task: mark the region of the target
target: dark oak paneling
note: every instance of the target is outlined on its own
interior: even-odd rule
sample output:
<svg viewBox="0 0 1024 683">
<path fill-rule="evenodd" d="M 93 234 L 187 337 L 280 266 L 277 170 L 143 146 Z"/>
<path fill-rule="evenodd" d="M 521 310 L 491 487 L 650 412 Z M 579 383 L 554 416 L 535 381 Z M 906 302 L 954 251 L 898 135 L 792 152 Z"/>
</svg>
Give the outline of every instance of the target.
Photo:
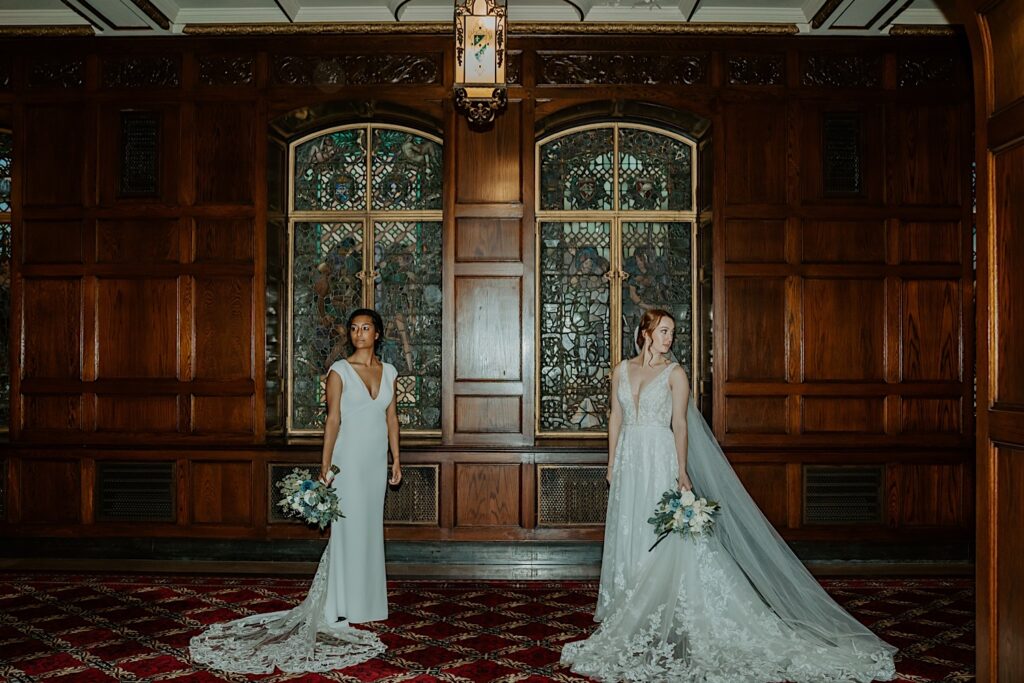
<svg viewBox="0 0 1024 683">
<path fill-rule="evenodd" d="M 22 398 L 22 426 L 25 431 L 33 432 L 38 431 L 50 431 L 61 432 L 76 431 L 82 429 L 82 396 L 76 395 L 27 395 Z"/>
<path fill-rule="evenodd" d="M 1000 239 L 995 240 L 996 263 L 995 274 L 1001 294 L 991 303 L 998 308 L 997 323 L 993 332 L 996 357 L 1012 358 L 1017 354 L 1024 336 L 1024 297 L 1017 285 L 1024 270 L 1024 195 L 1017 184 L 1024 178 L 1024 142 L 1012 149 L 995 155 L 994 166 L 998 201 L 995 228 Z M 995 402 L 1024 405 L 1024 363 L 1009 363 L 1001 367 L 993 387 L 993 396 Z"/>
<path fill-rule="evenodd" d="M 517 396 L 455 396 L 455 431 L 461 433 L 519 433 L 521 429 L 521 398 Z"/>
<path fill-rule="evenodd" d="M 787 477 L 786 464 L 766 464 L 762 465 L 744 464 L 735 466 L 736 474 L 766 517 L 777 527 L 782 528 L 787 527 L 788 517 L 788 498 L 785 494 L 787 489 Z"/>
<path fill-rule="evenodd" d="M 67 264 L 82 263 L 83 259 L 82 220 L 47 220 L 24 220 L 23 225 L 23 264 Z"/>
<path fill-rule="evenodd" d="M 174 263 L 179 262 L 181 241 L 178 220 L 155 220 L 151 218 L 125 220 L 98 220 L 96 227 L 96 262 L 103 264 L 151 264 Z"/>
<path fill-rule="evenodd" d="M 521 261 L 521 246 L 520 221 L 516 219 L 472 218 L 461 218 L 457 220 L 456 231 L 455 260 L 459 262 Z"/>
<path fill-rule="evenodd" d="M 173 378 L 177 376 L 177 282 L 172 279 L 99 279 L 98 286 L 97 322 L 99 378 L 126 378 L 145 377 L 156 378 Z"/>
<path fill-rule="evenodd" d="M 255 257 L 254 248 L 254 227 L 251 219 L 218 219 L 196 218 L 194 230 L 194 259 L 196 263 L 252 263 Z"/>
<path fill-rule="evenodd" d="M 31 153 L 31 146 L 25 149 L 29 156 L 20 164 L 23 171 L 23 193 L 25 206 L 53 206 L 81 204 L 83 197 L 83 179 L 87 137 L 84 133 L 88 117 L 83 117 L 81 106 L 63 105 L 27 105 L 24 113 L 25 139 L 33 141 L 33 145 L 44 145 L 54 153 Z"/>
<path fill-rule="evenodd" d="M 197 396 L 192 397 L 192 432 L 200 434 L 252 434 L 255 428 L 253 399 L 249 396 Z"/>
<path fill-rule="evenodd" d="M 248 462 L 218 462 L 196 461 L 191 464 L 191 480 L 192 522 L 199 524 L 238 525 L 247 525 L 253 522 L 253 466 Z"/>
<path fill-rule="evenodd" d="M 727 343 L 727 379 L 732 380 L 747 380 L 784 379 L 785 371 L 786 316 L 785 311 L 785 281 L 779 278 L 727 278 L 725 286 Z"/>
<path fill-rule="evenodd" d="M 728 433 L 747 434 L 785 434 L 787 430 L 788 419 L 787 396 L 768 396 L 748 397 L 732 396 L 727 398 L 726 407 L 726 428 Z"/>
<path fill-rule="evenodd" d="M 178 428 L 178 399 L 177 395 L 157 396 L 140 396 L 96 395 L 96 430 L 102 432 L 142 433 L 151 432 L 175 432 Z"/>
<path fill-rule="evenodd" d="M 219 102 L 206 102 L 195 105 L 195 154 L 196 202 L 200 204 L 249 204 L 253 201 L 254 183 L 254 167 L 256 140 L 255 108 L 249 103 Z"/>
<path fill-rule="evenodd" d="M 900 489 L 899 496 L 900 504 L 901 524 L 908 526 L 963 526 L 968 520 L 966 505 L 964 480 L 965 474 L 962 465 L 925 465 L 903 464 L 900 469 Z"/>
<path fill-rule="evenodd" d="M 961 317 L 963 308 L 960 299 L 960 285 L 959 281 L 927 280 L 915 281 L 904 281 L 903 314 L 903 367 L 904 379 L 913 381 L 928 380 L 959 380 L 961 376 Z"/>
<path fill-rule="evenodd" d="M 902 401 L 902 432 L 916 434 L 941 433 L 959 433 L 962 427 L 961 410 L 961 398 L 938 398 L 904 397 Z"/>
<path fill-rule="evenodd" d="M 515 278 L 455 277 L 455 301 L 456 305 L 455 374 L 456 380 L 492 380 L 515 381 L 521 379 L 521 279 Z"/>
<path fill-rule="evenodd" d="M 22 376 L 26 378 L 58 378 L 75 379 L 79 378 L 81 367 L 82 315 L 81 281 L 60 279 L 46 280 L 26 279 L 23 284 L 23 313 Z"/>
<path fill-rule="evenodd" d="M 194 302 L 195 308 L 195 357 L 194 366 L 196 379 L 241 379 L 253 377 L 253 296 L 251 279 L 245 278 L 226 278 L 196 278 Z"/>
<path fill-rule="evenodd" d="M 778 220 L 728 220 L 724 222 L 725 263 L 756 263 L 785 262 L 786 258 L 785 245 L 785 222 Z"/>
<path fill-rule="evenodd" d="M 885 224 L 879 221 L 868 222 L 840 221 L 806 221 L 802 227 L 802 260 L 806 263 L 884 263 L 886 256 L 886 241 Z"/>
<path fill-rule="evenodd" d="M 896 203 L 945 205 L 958 204 L 961 199 L 963 165 L 960 158 L 962 146 L 960 112 L 959 106 L 942 107 L 935 105 L 909 106 L 890 109 L 889 129 L 893 159 L 891 165 L 893 199 Z"/>
<path fill-rule="evenodd" d="M 724 180 L 726 200 L 729 204 L 756 203 L 783 203 L 786 198 L 787 172 L 787 137 L 786 110 L 784 106 L 763 104 L 746 104 L 742 106 L 734 105 L 727 108 L 725 114 L 725 160 L 726 176 Z"/>
<path fill-rule="evenodd" d="M 495 120 L 493 128 L 484 132 L 472 130 L 463 116 L 456 118 L 456 176 L 457 180 L 456 201 L 466 203 L 519 202 L 522 196 L 520 158 L 521 103 L 509 102 L 507 111 Z"/>
<path fill-rule="evenodd" d="M 805 396 L 802 401 L 803 415 L 803 432 L 808 433 L 874 433 L 879 434 L 884 431 L 884 398 L 834 397 Z"/>
<path fill-rule="evenodd" d="M 485 464 L 459 463 L 456 467 L 456 499 L 455 522 L 456 526 L 514 526 L 520 523 L 519 499 L 520 471 L 519 465 L 503 464 Z"/>
<path fill-rule="evenodd" d="M 81 466 L 77 460 L 32 459 L 22 461 L 19 499 L 21 503 L 21 523 L 26 524 L 73 524 L 81 522 Z"/>
<path fill-rule="evenodd" d="M 956 222 L 903 222 L 901 226 L 901 258 L 904 263 L 940 264 L 949 263 L 960 263 L 962 258 L 960 224 Z"/>
<path fill-rule="evenodd" d="M 809 279 L 804 282 L 803 304 L 805 376 L 807 380 L 881 380 L 884 376 L 883 355 L 885 308 L 884 283 L 880 280 L 834 279 Z"/>
</svg>

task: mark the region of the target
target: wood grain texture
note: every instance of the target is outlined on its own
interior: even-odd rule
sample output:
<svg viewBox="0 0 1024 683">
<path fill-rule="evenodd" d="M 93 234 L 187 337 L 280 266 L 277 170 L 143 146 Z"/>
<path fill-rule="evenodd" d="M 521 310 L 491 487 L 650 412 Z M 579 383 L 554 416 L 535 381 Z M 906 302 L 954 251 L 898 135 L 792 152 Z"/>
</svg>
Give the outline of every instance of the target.
<svg viewBox="0 0 1024 683">
<path fill-rule="evenodd" d="M 746 103 L 742 107 L 734 103 L 725 109 L 725 166 L 727 170 L 725 185 L 726 202 L 730 204 L 757 203 L 774 204 L 786 201 L 787 169 L 787 139 L 786 110 L 784 106 Z"/>
<path fill-rule="evenodd" d="M 807 221 L 802 224 L 802 261 L 806 263 L 884 263 L 886 259 L 885 223 L 878 221 Z"/>
<path fill-rule="evenodd" d="M 902 262 L 916 264 L 956 264 L 961 262 L 961 237 L 960 224 L 956 222 L 902 222 L 900 230 L 900 250 Z"/>
<path fill-rule="evenodd" d="M 956 106 L 943 107 L 935 105 L 919 106 L 907 106 L 889 109 L 889 128 L 893 158 L 891 165 L 892 196 L 895 203 L 908 204 L 956 205 L 961 202 L 962 174 L 960 132 L 960 109 Z"/>
<path fill-rule="evenodd" d="M 992 3 L 986 22 L 989 32 L 992 54 L 997 55 L 999 66 L 991 71 L 993 99 L 993 109 L 998 111 L 1024 98 L 1024 65 L 1018 57 L 1020 46 L 1024 40 L 1024 13 L 1017 2 Z"/>
<path fill-rule="evenodd" d="M 456 235 L 455 256 L 456 262 L 486 262 L 521 261 L 521 245 L 520 221 L 516 219 L 478 218 L 459 218 L 456 223 Z"/>
<path fill-rule="evenodd" d="M 23 264 L 77 264 L 83 262 L 83 226 L 81 220 L 24 220 L 23 225 Z"/>
<path fill-rule="evenodd" d="M 726 399 L 726 428 L 728 433 L 745 434 L 785 434 L 787 430 L 788 412 L 787 408 L 788 400 L 787 396 L 769 396 L 757 397 L 731 396 Z"/>
<path fill-rule="evenodd" d="M 972 492 L 965 490 L 966 480 L 963 465 L 931 465 L 903 464 L 900 468 L 900 524 L 908 526 L 963 526 L 968 520 L 966 505 Z"/>
<path fill-rule="evenodd" d="M 100 432 L 143 433 L 172 433 L 178 430 L 178 397 L 174 395 L 127 396 L 123 395 L 96 395 L 96 430 Z"/>
<path fill-rule="evenodd" d="M 38 105 L 33 104 L 25 106 L 24 121 L 24 139 L 32 141 L 28 148 L 42 144 L 55 152 L 30 154 L 25 160 L 19 160 L 22 177 L 24 204 L 28 206 L 74 206 L 82 204 L 83 196 L 87 137 L 84 128 L 86 121 L 78 107 L 66 104 Z"/>
<path fill-rule="evenodd" d="M 77 524 L 81 518 L 81 470 L 78 460 L 66 459 L 33 458 L 21 460 L 21 476 L 18 482 L 22 524 Z"/>
<path fill-rule="evenodd" d="M 962 306 L 959 281 L 931 280 L 911 280 L 903 282 L 903 375 L 906 380 L 914 381 L 929 380 L 958 380 L 962 377 L 961 360 L 961 322 Z"/>
<path fill-rule="evenodd" d="M 727 380 L 781 380 L 785 378 L 786 344 L 785 280 L 781 278 L 727 278 L 725 289 L 727 338 L 724 343 L 727 360 Z"/>
<path fill-rule="evenodd" d="M 725 238 L 725 263 L 782 263 L 786 262 L 785 245 L 785 221 L 777 220 L 729 220 L 724 222 Z"/>
<path fill-rule="evenodd" d="M 804 373 L 807 380 L 883 380 L 883 343 L 885 302 L 883 281 L 856 279 L 809 279 L 804 282 L 803 303 L 803 351 L 805 360 Z"/>
<path fill-rule="evenodd" d="M 1024 666 L 1024 586 L 1019 578 L 1024 574 L 1024 526 L 1020 523 L 1024 516 L 1024 498 L 1018 493 L 1024 489 L 1024 448 L 995 448 L 996 466 L 999 485 L 995 514 L 995 521 L 998 531 L 994 550 L 998 559 L 996 570 L 996 580 L 999 592 L 999 606 L 997 617 L 999 664 L 999 681 L 1013 681 Z"/>
<path fill-rule="evenodd" d="M 98 341 L 98 373 L 100 378 L 173 378 L 177 376 L 177 281 L 169 279 L 100 279 L 98 283 L 97 327 Z"/>
<path fill-rule="evenodd" d="M 23 283 L 23 311 L 22 374 L 23 378 L 56 378 L 79 379 L 81 368 L 81 354 L 82 306 L 81 285 L 78 280 L 54 279 L 25 279 Z"/>
<path fill-rule="evenodd" d="M 490 380 L 517 381 L 521 379 L 521 278 L 460 277 L 455 277 L 455 327 L 457 331 L 455 342 L 455 380 Z"/>
<path fill-rule="evenodd" d="M 191 431 L 198 434 L 253 434 L 255 427 L 255 419 L 253 401 L 251 396 L 192 396 Z"/>
<path fill-rule="evenodd" d="M 26 432 L 47 431 L 65 432 L 81 430 L 82 426 L 82 396 L 77 395 L 27 395 L 23 397 L 22 406 L 22 427 Z"/>
<path fill-rule="evenodd" d="M 1020 184 L 1024 178 L 1024 144 L 995 155 L 994 166 L 997 198 L 994 229 L 995 261 L 993 267 L 998 295 L 992 304 L 997 307 L 995 315 L 997 322 L 993 333 L 996 357 L 1007 361 L 999 361 L 1000 365 L 993 388 L 994 400 L 999 403 L 1024 404 L 1024 362 L 1009 362 L 1008 359 L 1019 358 L 1021 340 L 1024 340 L 1024 296 L 1020 295 L 1024 262 L 1024 196 Z"/>
<path fill-rule="evenodd" d="M 455 142 L 458 152 L 456 158 L 456 201 L 463 203 L 518 202 L 522 196 L 520 147 L 519 143 L 521 103 L 509 102 L 507 111 L 496 118 L 493 127 L 489 130 L 482 132 L 471 129 L 465 118 L 459 115 L 456 120 L 457 136 Z"/>
<path fill-rule="evenodd" d="M 459 463 L 456 467 L 456 487 L 455 522 L 456 526 L 514 526 L 519 524 L 519 466 L 510 464 L 487 464 Z"/>
<path fill-rule="evenodd" d="M 255 241 L 254 226 L 251 219 L 244 218 L 226 219 L 196 218 L 194 226 L 194 262 L 199 263 L 253 263 L 255 256 L 254 245 Z"/>
<path fill-rule="evenodd" d="M 103 264 L 152 264 L 175 263 L 179 261 L 181 240 L 178 220 L 128 219 L 126 220 L 98 220 L 96 226 L 96 262 Z"/>
<path fill-rule="evenodd" d="M 521 429 L 521 396 L 455 396 L 455 431 L 459 433 L 519 433 Z"/>
<path fill-rule="evenodd" d="M 203 102 L 195 105 L 195 186 L 196 202 L 200 204 L 251 204 L 254 195 L 255 121 L 255 110 L 251 103 L 219 102 Z"/>
<path fill-rule="evenodd" d="M 962 426 L 961 398 L 938 398 L 904 397 L 901 402 L 901 429 L 903 433 L 918 434 L 943 433 L 960 433 Z"/>
<path fill-rule="evenodd" d="M 190 498 L 192 502 L 192 521 L 197 524 L 236 525 L 246 525 L 251 523 L 253 518 L 253 474 L 251 462 L 231 462 L 197 461 L 191 463 Z"/>
<path fill-rule="evenodd" d="M 838 397 L 804 396 L 802 402 L 803 415 L 802 428 L 804 433 L 847 433 L 880 434 L 884 432 L 884 399 L 880 397 Z"/>
<path fill-rule="evenodd" d="M 742 483 L 769 521 L 779 528 L 784 528 L 787 524 L 789 513 L 787 474 L 786 464 L 742 464 L 734 467 L 736 473 Z"/>
<path fill-rule="evenodd" d="M 213 379 L 222 380 L 251 378 L 253 374 L 253 300 L 252 281 L 248 278 L 203 278 L 195 278 L 194 315 L 194 370 L 196 379 Z"/>
</svg>

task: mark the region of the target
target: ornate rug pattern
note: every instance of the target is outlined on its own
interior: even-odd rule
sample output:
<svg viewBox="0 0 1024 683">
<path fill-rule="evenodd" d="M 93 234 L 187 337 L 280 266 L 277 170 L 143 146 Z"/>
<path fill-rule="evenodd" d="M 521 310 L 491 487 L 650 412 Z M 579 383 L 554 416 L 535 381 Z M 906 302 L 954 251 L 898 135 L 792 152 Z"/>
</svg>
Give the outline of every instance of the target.
<svg viewBox="0 0 1024 683">
<path fill-rule="evenodd" d="M 389 581 L 390 619 L 370 625 L 388 646 L 387 654 L 358 666 L 326 674 L 244 676 L 193 668 L 186 653 L 190 638 L 207 624 L 289 607 L 302 599 L 310 580 L 280 577 L 31 573 L 0 573 L 0 681 L 27 683 L 131 681 L 161 683 L 232 681 L 302 682 L 337 681 L 454 681 L 582 681 L 557 664 L 562 644 L 584 637 L 595 627 L 591 617 L 596 600 L 596 582 L 438 581 Z M 974 590 L 971 578 L 826 579 L 821 584 L 845 607 L 900 651 L 897 660 L 899 682 L 974 681 Z"/>
</svg>

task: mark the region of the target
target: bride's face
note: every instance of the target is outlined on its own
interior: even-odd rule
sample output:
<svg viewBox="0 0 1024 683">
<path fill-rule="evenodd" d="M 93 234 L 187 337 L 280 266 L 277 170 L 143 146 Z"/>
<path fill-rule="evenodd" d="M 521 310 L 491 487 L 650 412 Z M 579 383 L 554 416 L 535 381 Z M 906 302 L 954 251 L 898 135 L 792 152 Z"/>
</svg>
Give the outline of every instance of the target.
<svg viewBox="0 0 1024 683">
<path fill-rule="evenodd" d="M 666 317 L 662 317 L 658 322 L 656 327 L 650 335 L 652 343 L 652 350 L 656 353 L 664 354 L 670 351 L 674 337 L 675 323 L 671 318 Z"/>
</svg>

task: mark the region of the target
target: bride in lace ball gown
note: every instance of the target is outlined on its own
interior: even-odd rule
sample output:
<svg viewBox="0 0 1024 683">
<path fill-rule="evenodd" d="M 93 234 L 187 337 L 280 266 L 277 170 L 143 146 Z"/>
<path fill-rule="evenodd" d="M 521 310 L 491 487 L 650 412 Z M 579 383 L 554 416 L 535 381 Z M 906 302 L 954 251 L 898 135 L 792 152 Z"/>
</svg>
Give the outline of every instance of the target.
<svg viewBox="0 0 1024 683">
<path fill-rule="evenodd" d="M 678 683 L 863 682 L 892 679 L 895 675 L 893 656 L 895 651 L 840 607 L 823 590 L 758 509 L 734 473 L 703 418 L 690 401 L 685 371 L 664 357 L 671 347 L 675 323 L 668 311 L 652 309 L 645 312 L 636 336 L 640 356 L 621 363 L 612 374 L 612 409 L 609 422 L 609 467 L 610 489 L 603 560 L 596 619 L 602 623 L 589 639 L 565 645 L 560 660 L 575 672 L 603 681 L 658 681 Z M 711 537 L 685 538 L 674 535 L 647 552 L 656 537 L 647 521 L 664 491 L 677 485 L 722 504 Z"/>
<path fill-rule="evenodd" d="M 190 651 L 193 662 L 232 673 L 312 672 L 340 669 L 369 660 L 386 650 L 376 634 L 350 625 L 388 618 L 383 533 L 383 510 L 386 482 L 396 486 L 401 480 L 395 391 L 396 369 L 376 356 L 384 327 L 379 313 L 361 308 L 350 315 L 347 335 L 355 353 L 330 365 L 327 382 L 328 407 L 320 480 L 331 483 L 338 491 L 344 518 L 332 523 L 331 535 L 306 598 L 292 610 L 250 616 L 228 623 L 214 625 L 191 640 Z M 387 455 L 389 447 L 393 457 L 390 480 L 387 474 Z M 332 463 L 340 470 L 335 480 L 329 479 Z"/>
</svg>

